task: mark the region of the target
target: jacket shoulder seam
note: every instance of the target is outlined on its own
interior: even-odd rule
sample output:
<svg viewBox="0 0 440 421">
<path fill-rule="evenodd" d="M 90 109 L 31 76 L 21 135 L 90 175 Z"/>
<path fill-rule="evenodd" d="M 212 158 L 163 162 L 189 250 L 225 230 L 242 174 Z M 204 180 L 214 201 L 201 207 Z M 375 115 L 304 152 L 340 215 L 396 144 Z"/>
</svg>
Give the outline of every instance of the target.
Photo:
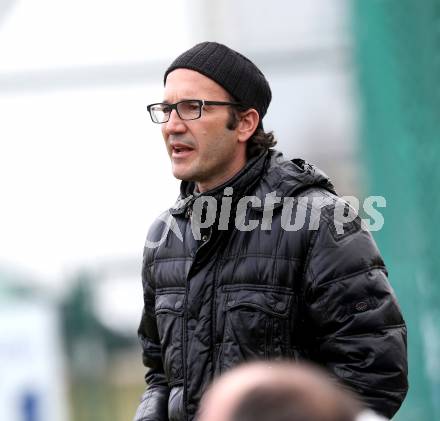
<svg viewBox="0 0 440 421">
<path fill-rule="evenodd" d="M 371 387 L 370 383 L 365 383 L 361 381 L 357 380 L 347 379 L 349 378 L 343 378 L 339 377 L 340 379 L 341 380 L 347 382 L 345 383 L 350 383 L 356 385 L 362 386 L 363 388 L 364 389 L 377 391 L 392 392 L 406 392 L 408 388 L 400 388 L 394 387 L 389 389 L 379 388 L 375 386 L 376 387 Z"/>
<path fill-rule="evenodd" d="M 374 269 L 382 269 L 386 271 L 386 267 L 383 265 L 373 265 L 354 272 L 326 281 L 316 286 L 318 287 L 322 287 L 348 279 L 352 278 L 358 275 L 366 273 Z"/>
<path fill-rule="evenodd" d="M 333 331 L 333 333 L 319 337 L 316 338 L 320 340 L 324 340 L 327 338 L 354 337 L 369 337 L 375 334 L 375 332 L 361 333 L 342 334 L 334 333 Z M 401 323 L 399 324 L 387 325 L 383 327 L 381 327 L 376 331 L 388 331 L 402 328 L 406 329 L 406 325 L 405 323 Z"/>
</svg>

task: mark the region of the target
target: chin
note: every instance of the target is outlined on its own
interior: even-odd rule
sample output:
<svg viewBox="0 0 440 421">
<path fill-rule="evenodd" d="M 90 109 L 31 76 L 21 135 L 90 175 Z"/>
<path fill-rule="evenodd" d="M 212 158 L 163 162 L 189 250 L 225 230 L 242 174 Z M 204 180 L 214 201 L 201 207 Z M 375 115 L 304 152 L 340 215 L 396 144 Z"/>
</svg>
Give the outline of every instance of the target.
<svg viewBox="0 0 440 421">
<path fill-rule="evenodd" d="M 190 176 L 192 175 L 183 171 L 173 170 L 173 176 L 177 179 L 183 181 L 193 181 L 193 177 Z"/>
</svg>

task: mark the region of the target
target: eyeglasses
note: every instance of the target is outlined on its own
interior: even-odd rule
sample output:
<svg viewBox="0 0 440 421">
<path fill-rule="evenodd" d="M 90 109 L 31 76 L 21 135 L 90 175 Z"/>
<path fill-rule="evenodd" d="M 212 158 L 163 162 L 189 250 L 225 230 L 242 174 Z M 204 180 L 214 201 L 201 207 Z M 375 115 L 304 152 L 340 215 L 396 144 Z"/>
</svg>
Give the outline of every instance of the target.
<svg viewBox="0 0 440 421">
<path fill-rule="evenodd" d="M 175 109 L 178 115 L 181 120 L 194 120 L 200 118 L 202 113 L 202 108 L 206 105 L 235 106 L 241 106 L 242 104 L 232 102 L 200 100 L 196 99 L 192 99 L 190 100 L 184 100 L 173 104 L 165 103 L 155 103 L 147 106 L 151 119 L 155 123 L 161 124 L 169 121 L 172 110 Z"/>
</svg>

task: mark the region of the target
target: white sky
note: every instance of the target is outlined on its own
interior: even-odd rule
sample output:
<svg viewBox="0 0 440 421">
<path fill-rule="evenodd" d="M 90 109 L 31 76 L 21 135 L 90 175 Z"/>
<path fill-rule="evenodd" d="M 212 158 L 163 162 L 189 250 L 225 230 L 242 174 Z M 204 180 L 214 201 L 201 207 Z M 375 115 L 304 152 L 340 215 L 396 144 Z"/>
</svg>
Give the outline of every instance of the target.
<svg viewBox="0 0 440 421">
<path fill-rule="evenodd" d="M 113 255 L 125 256 L 141 252 L 146 230 L 153 217 L 163 211 L 166 203 L 172 204 L 170 190 L 176 192 L 177 184 L 170 175 L 168 160 L 159 130 L 147 120 L 145 106 L 148 96 L 160 95 L 159 88 L 145 88 L 135 87 L 60 92 L 42 95 L 25 95 L 0 99 L 0 113 L 4 118 L 1 131 L 8 137 L 0 157 L 0 177 L 2 181 L 1 256 L 44 276 L 55 276 L 64 264 Z"/>
<path fill-rule="evenodd" d="M 188 39 L 188 27 L 184 18 L 185 0 L 168 0 L 164 2 L 153 2 L 142 0 L 38 0 L 9 0 L 5 3 L 13 3 L 10 12 L 6 13 L 0 28 L 0 71 L 39 69 L 128 62 L 172 57 L 183 49 Z"/>
<path fill-rule="evenodd" d="M 0 93 L 0 182 L 1 202 L 0 225 L 0 263 L 18 267 L 46 283 L 52 283 L 79 264 L 93 262 L 101 258 L 140 257 L 147 230 L 154 217 L 174 202 L 179 184 L 171 177 L 169 163 L 158 127 L 153 127 L 146 112 L 146 104 L 161 98 L 162 88 L 159 79 L 157 85 L 146 84 L 62 90 L 43 92 Z M 22 0 L 17 2 L 6 16 L 0 16 L 0 75 L 10 75 L 17 71 L 45 70 L 153 61 L 160 58 L 173 57 L 187 46 L 187 33 L 182 15 L 183 2 L 177 0 L 164 3 L 140 1 L 112 1 Z M 164 31 L 164 25 L 174 31 Z"/>
</svg>

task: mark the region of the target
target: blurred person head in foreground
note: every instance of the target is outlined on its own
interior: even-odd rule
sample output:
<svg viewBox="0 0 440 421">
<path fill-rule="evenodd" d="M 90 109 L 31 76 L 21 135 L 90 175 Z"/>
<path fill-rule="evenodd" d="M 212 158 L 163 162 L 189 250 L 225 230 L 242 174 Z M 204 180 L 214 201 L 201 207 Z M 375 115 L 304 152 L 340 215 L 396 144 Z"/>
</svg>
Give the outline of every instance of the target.
<svg viewBox="0 0 440 421">
<path fill-rule="evenodd" d="M 307 364 L 298 364 L 274 362 L 255 362 L 242 365 L 230 371 L 213 383 L 204 396 L 201 402 L 197 421 L 387 421 L 382 417 L 377 415 L 372 411 L 366 410 L 360 401 L 349 390 L 342 388 L 335 379 L 330 379 L 324 371 L 315 366 Z"/>
<path fill-rule="evenodd" d="M 144 306 L 139 331 L 148 386 L 136 413 L 135 420 L 190 421 L 194 419 L 202 395 L 213 378 L 244 361 L 259 359 L 305 358 L 323 366 L 361 396 L 368 405 L 386 416 L 392 416 L 400 406 L 407 391 L 406 327 L 393 291 L 387 279 L 387 271 L 375 242 L 348 203 L 338 197 L 330 180 L 322 171 L 301 159 L 287 159 L 274 148 L 274 137 L 262 127 L 272 96 L 269 82 L 259 68 L 242 54 L 218 42 L 202 42 L 179 55 L 165 71 L 163 97 L 148 106 L 151 119 L 160 129 L 174 176 L 182 181 L 178 201 L 152 224 L 145 243 L 142 274 Z M 285 107 L 285 117 L 289 119 L 289 107 Z M 154 182 L 160 183 L 165 171 Z"/>
</svg>

